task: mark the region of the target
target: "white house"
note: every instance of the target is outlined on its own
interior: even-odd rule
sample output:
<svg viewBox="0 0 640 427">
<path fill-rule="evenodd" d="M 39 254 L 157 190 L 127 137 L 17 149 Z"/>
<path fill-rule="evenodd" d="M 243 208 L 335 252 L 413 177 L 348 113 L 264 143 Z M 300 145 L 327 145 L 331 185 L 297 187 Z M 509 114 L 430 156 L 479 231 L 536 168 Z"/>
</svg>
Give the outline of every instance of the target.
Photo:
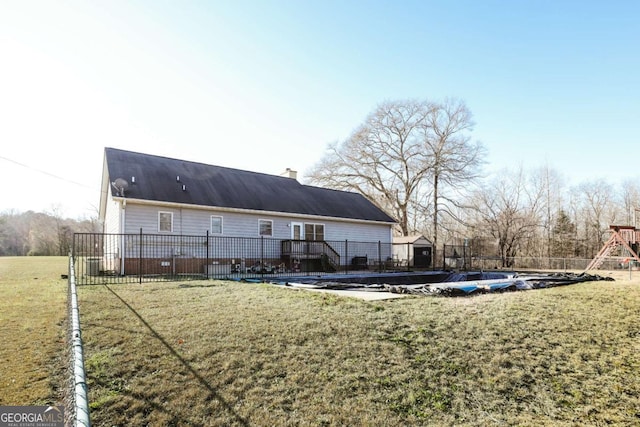
<svg viewBox="0 0 640 427">
<path fill-rule="evenodd" d="M 307 259 L 323 257 L 338 265 L 347 265 L 356 245 L 348 242 L 377 242 L 378 246 L 390 247 L 387 255 L 391 257 L 392 230 L 395 220 L 360 194 L 305 185 L 298 182 L 292 172 L 287 176 L 277 176 L 110 148 L 105 148 L 99 215 L 104 233 L 121 235 L 119 243 L 108 251 L 111 255 L 112 270 L 125 271 L 126 261 L 142 257 L 149 259 L 172 259 L 161 263 L 175 262 L 175 256 L 201 258 L 206 245 L 207 256 L 228 263 L 240 258 L 244 259 L 257 258 L 256 249 L 245 247 L 242 253 L 233 253 L 221 243 L 226 238 L 258 239 L 271 242 L 277 241 L 269 256 L 272 262 L 292 264 L 292 255 L 299 259 L 303 254 Z M 127 246 L 126 235 L 149 234 L 169 237 L 184 236 L 207 236 L 216 240 L 216 247 L 209 247 L 207 243 L 187 251 L 171 243 L 142 255 L 139 247 Z M 347 242 L 350 252 L 331 242 Z M 362 247 L 359 256 L 375 250 Z"/>
</svg>

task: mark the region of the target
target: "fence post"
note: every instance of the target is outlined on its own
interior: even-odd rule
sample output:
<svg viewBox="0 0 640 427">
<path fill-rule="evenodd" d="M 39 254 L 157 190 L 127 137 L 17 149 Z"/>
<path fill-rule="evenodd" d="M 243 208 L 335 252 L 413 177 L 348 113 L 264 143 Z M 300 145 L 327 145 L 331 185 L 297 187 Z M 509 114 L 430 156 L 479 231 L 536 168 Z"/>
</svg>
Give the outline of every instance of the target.
<svg viewBox="0 0 640 427">
<path fill-rule="evenodd" d="M 205 272 L 206 278 L 209 279 L 209 271 L 208 267 L 209 263 L 209 242 L 210 244 L 209 237 L 209 230 L 207 230 L 206 233 L 206 240 L 205 244 L 206 248 L 206 255 Z"/>
<path fill-rule="evenodd" d="M 71 251 L 71 255 L 70 255 L 73 261 L 75 267 L 75 265 L 77 260 L 76 257 L 77 252 L 76 251 L 76 242 L 79 235 L 78 233 L 74 233 L 73 237 L 73 241 Z"/>
<path fill-rule="evenodd" d="M 125 261 L 128 254 L 126 252 L 126 237 L 124 233 L 119 234 L 119 247 L 120 263 L 119 270 L 120 276 L 124 277 L 126 273 L 125 268 Z"/>
<path fill-rule="evenodd" d="M 410 248 L 411 244 L 408 242 L 407 241 L 406 254 L 406 270 L 409 271 L 410 271 Z"/>
<path fill-rule="evenodd" d="M 463 248 L 463 271 L 467 271 L 466 258 L 466 245 L 464 245 Z"/>
<path fill-rule="evenodd" d="M 261 236 L 261 241 L 260 239 L 261 244 L 260 251 L 260 275 L 261 279 L 264 279 L 264 269 L 265 271 L 264 264 L 264 236 Z"/>
<path fill-rule="evenodd" d="M 144 229 L 140 228 L 139 237 L 139 266 L 138 270 L 139 280 L 139 284 L 142 284 L 142 258 L 143 250 L 142 252 L 143 240 L 143 230 Z"/>
<path fill-rule="evenodd" d="M 345 259 L 346 257 L 345 264 L 345 273 L 348 273 L 349 269 L 349 256 L 348 243 L 348 239 L 346 239 L 345 242 Z"/>
<path fill-rule="evenodd" d="M 308 276 L 310 269 L 310 256 L 309 258 L 310 252 L 310 245 L 308 241 L 305 241 L 304 244 L 305 260 L 306 258 L 305 267 L 305 272 Z"/>
</svg>

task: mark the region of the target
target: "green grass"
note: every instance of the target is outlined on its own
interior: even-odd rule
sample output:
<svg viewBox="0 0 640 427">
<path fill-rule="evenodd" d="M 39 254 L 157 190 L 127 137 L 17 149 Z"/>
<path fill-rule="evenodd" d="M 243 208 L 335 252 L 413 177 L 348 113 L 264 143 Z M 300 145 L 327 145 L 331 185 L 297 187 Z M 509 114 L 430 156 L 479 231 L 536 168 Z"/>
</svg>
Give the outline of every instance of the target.
<svg viewBox="0 0 640 427">
<path fill-rule="evenodd" d="M 61 274 L 66 274 L 68 269 L 68 257 L 0 257 L 0 356 L 0 405 L 30 405 L 61 404 L 65 378 L 66 362 L 64 358 L 66 342 L 63 323 L 66 317 L 67 280 L 61 279 Z"/>
<path fill-rule="evenodd" d="M 379 302 L 367 302 L 333 295 L 283 289 L 275 286 L 216 281 L 85 286 L 80 289 L 80 303 L 93 423 L 99 425 L 520 425 L 524 426 L 633 425 L 640 423 L 640 292 L 639 282 L 596 282 L 551 289 L 461 298 L 417 297 Z"/>
</svg>

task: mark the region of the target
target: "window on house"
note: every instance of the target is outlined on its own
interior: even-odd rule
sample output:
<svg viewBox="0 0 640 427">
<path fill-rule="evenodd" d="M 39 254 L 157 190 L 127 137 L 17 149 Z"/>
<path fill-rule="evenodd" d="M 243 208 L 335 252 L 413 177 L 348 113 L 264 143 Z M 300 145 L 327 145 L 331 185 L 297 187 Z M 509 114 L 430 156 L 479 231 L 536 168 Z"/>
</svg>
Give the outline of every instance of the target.
<svg viewBox="0 0 640 427">
<path fill-rule="evenodd" d="M 324 241 L 324 224 L 305 223 L 305 239 L 309 241 Z"/>
<path fill-rule="evenodd" d="M 273 221 L 269 220 L 261 220 L 263 219 L 259 220 L 259 235 L 262 236 L 272 236 L 273 234 Z"/>
<path fill-rule="evenodd" d="M 223 220 L 222 216 L 211 216 L 211 233 L 214 234 L 222 234 L 223 232 Z"/>
<path fill-rule="evenodd" d="M 158 212 L 158 232 L 172 232 L 173 218 L 173 212 Z"/>
</svg>

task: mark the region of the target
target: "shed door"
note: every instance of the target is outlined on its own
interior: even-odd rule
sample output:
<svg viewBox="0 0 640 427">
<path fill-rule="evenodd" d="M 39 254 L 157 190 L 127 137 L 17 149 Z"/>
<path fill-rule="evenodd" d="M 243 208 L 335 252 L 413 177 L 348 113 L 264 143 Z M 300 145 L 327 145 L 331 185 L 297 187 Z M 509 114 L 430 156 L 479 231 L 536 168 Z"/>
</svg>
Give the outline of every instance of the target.
<svg viewBox="0 0 640 427">
<path fill-rule="evenodd" d="M 431 263 L 431 247 L 414 247 L 414 267 L 428 268 Z"/>
</svg>

